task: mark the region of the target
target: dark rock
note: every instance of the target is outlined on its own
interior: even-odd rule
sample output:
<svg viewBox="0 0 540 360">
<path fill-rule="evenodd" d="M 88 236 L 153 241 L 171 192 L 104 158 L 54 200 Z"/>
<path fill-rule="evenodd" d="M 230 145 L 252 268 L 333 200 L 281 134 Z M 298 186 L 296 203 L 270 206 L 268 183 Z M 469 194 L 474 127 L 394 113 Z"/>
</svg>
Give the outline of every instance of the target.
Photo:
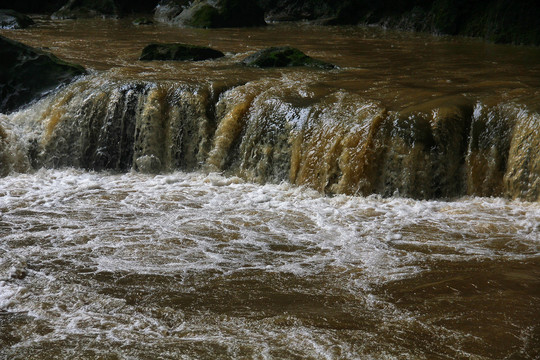
<svg viewBox="0 0 540 360">
<path fill-rule="evenodd" d="M 335 16 L 338 7 L 340 2 L 333 2 L 330 0 L 297 0 L 293 1 L 289 0 L 259 0 L 259 3 L 265 12 L 265 15 L 268 21 L 274 22 L 289 21 L 313 20 L 324 19 Z"/>
<path fill-rule="evenodd" d="M 242 61 L 242 64 L 247 66 L 264 68 L 275 67 L 307 66 L 325 69 L 332 69 L 336 67 L 335 65 L 311 58 L 299 50 L 291 47 L 273 47 L 261 50 L 249 56 Z"/>
<path fill-rule="evenodd" d="M 0 112 L 10 112 L 40 97 L 54 89 L 60 85 L 70 82 L 75 77 L 86 73 L 85 69 L 78 65 L 71 64 L 60 59 L 52 54 L 35 49 L 18 42 L 0 36 Z"/>
<path fill-rule="evenodd" d="M 264 12 L 256 3 L 250 0 L 197 0 L 190 4 L 182 4 L 176 1 L 161 2 L 156 11 L 155 19 L 160 21 L 182 26 L 188 26 L 202 28 L 243 27 L 262 26 L 266 24 L 264 20 Z"/>
<path fill-rule="evenodd" d="M 159 22 L 174 24 L 176 19 L 185 9 L 189 7 L 189 0 L 161 0 L 157 6 L 154 13 L 154 19 Z"/>
<path fill-rule="evenodd" d="M 139 60 L 165 60 L 188 61 L 198 61 L 219 58 L 225 55 L 221 52 L 207 47 L 184 44 L 156 44 L 147 45 L 143 50 Z"/>
<path fill-rule="evenodd" d="M 34 24 L 34 21 L 29 17 L 12 10 L 0 9 L 0 28 L 5 29 L 22 29 Z"/>
<path fill-rule="evenodd" d="M 74 19 L 100 17 L 108 17 L 115 18 L 119 16 L 119 12 L 116 4 L 114 0 L 69 0 L 66 4 L 52 15 L 51 18 L 56 19 Z"/>
<path fill-rule="evenodd" d="M 258 0 L 258 4 L 262 7 L 269 21 L 292 21 L 307 20 L 318 24 L 329 25 L 365 24 L 410 31 L 424 31 L 436 34 L 457 35 L 480 37 L 492 42 L 531 45 L 540 45 L 540 3 L 536 0 L 384 0 L 377 1 L 363 0 Z"/>
<path fill-rule="evenodd" d="M 133 21 L 133 24 L 136 25 L 151 25 L 155 23 L 151 20 L 151 19 L 143 17 L 144 18 L 138 18 Z"/>
</svg>

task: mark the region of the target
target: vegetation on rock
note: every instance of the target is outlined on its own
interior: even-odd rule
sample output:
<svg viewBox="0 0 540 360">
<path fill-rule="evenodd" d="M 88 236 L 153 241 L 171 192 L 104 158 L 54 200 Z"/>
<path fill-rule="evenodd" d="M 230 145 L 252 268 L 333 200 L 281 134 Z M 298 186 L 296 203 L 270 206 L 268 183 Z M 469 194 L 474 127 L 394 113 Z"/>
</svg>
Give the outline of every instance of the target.
<svg viewBox="0 0 540 360">
<path fill-rule="evenodd" d="M 187 3 L 176 0 L 163 1 L 157 8 L 155 19 L 159 21 L 185 26 L 204 28 L 243 27 L 262 26 L 266 24 L 264 20 L 264 12 L 254 1 L 248 0 L 197 0 L 191 3 Z"/>
<path fill-rule="evenodd" d="M 24 13 L 50 13 L 57 10 L 52 17 L 56 18 L 117 17 L 132 13 L 149 13 L 155 10 L 155 20 L 176 25 L 207 28 L 261 26 L 265 24 L 265 17 L 270 21 L 295 21 L 306 20 L 329 25 L 366 24 L 411 31 L 423 31 L 431 33 L 480 37 L 492 42 L 531 45 L 540 45 L 540 3 L 535 0 L 347 0 L 340 1 L 328 0 L 163 0 L 158 4 L 158 0 L 54 0 L 50 1 L 24 0 L 9 4 L 7 0 L 3 6 Z"/>
</svg>

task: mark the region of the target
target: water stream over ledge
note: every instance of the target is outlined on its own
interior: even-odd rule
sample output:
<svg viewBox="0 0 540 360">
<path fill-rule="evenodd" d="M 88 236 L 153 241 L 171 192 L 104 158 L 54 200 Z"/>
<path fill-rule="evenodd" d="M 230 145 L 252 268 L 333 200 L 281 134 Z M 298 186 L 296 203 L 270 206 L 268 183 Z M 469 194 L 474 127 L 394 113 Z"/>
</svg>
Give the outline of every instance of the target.
<svg viewBox="0 0 540 360">
<path fill-rule="evenodd" d="M 293 24 L 256 29 L 194 30 L 163 26 L 135 27 L 127 20 L 40 21 L 38 28 L 0 33 L 33 46 L 47 47 L 59 56 L 91 68 L 93 73 L 18 112 L 0 116 L 0 206 L 0 359 L 359 359 L 537 359 L 540 355 L 540 107 L 540 49 L 493 45 L 470 39 L 432 36 L 353 27 L 321 27 Z M 316 58 L 337 64 L 339 69 L 328 71 L 301 68 L 265 70 L 244 68 L 237 63 L 253 51 L 273 45 L 293 45 Z M 196 63 L 138 62 L 141 49 L 150 41 L 191 43 L 211 46 L 227 53 L 224 59 Z"/>
</svg>

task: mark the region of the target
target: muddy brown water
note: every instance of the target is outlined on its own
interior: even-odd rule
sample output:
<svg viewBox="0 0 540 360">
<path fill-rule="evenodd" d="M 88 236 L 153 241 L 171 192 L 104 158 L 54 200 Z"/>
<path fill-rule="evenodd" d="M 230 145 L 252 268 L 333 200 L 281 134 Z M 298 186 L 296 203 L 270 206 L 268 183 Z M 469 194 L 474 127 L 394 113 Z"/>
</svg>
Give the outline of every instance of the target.
<svg viewBox="0 0 540 360">
<path fill-rule="evenodd" d="M 3 155 L 16 171 L 0 179 L 0 359 L 539 359 L 540 350 L 540 203 L 499 197 L 459 196 L 440 200 L 422 199 L 422 168 L 414 173 L 390 172 L 381 186 L 396 186 L 394 196 L 355 194 L 366 180 L 342 163 L 355 155 L 334 150 L 338 133 L 344 150 L 353 139 L 347 114 L 373 119 L 381 112 L 395 112 L 462 97 L 473 103 L 476 119 L 497 119 L 504 103 L 527 109 L 528 145 L 534 142 L 540 91 L 540 49 L 495 45 L 472 39 L 395 32 L 359 27 L 319 27 L 306 24 L 280 24 L 261 29 L 196 30 L 159 25 L 136 27 L 128 20 L 39 21 L 37 27 L 0 33 L 33 46 L 45 47 L 58 56 L 91 68 L 92 75 L 20 112 L 0 117 L 2 127 L 9 133 Z M 313 57 L 339 65 L 338 70 L 288 69 L 261 70 L 244 68 L 237 63 L 253 51 L 273 45 L 294 45 Z M 83 146 L 94 120 L 85 114 L 109 114 L 108 109 L 121 109 L 122 116 L 104 119 L 131 119 L 138 134 L 130 151 L 100 141 L 90 156 Z M 151 41 L 208 45 L 227 53 L 223 59 L 198 63 L 138 62 L 141 49 Z M 176 115 L 191 125 L 210 122 L 205 112 L 214 89 L 224 89 L 214 101 L 218 122 L 214 135 L 181 142 L 182 162 L 170 148 L 176 141 L 168 135 Z M 484 178 L 480 175 L 498 168 L 495 144 L 478 155 L 467 152 L 469 167 L 467 186 L 484 191 L 500 178 L 513 185 L 509 173 Z M 313 119 L 333 126 L 320 126 L 301 138 L 279 129 L 271 144 L 282 143 L 277 151 L 252 126 L 276 113 L 294 124 Z M 123 161 L 144 171 L 144 160 L 159 158 L 163 166 L 157 175 L 122 169 Z M 30 138 L 43 154 L 31 159 L 26 153 Z M 141 104 L 140 115 L 130 117 L 131 106 L 118 107 L 121 102 Z M 167 108 L 167 126 L 155 133 L 154 124 L 164 113 Z M 417 148 L 396 154 L 394 159 L 407 159 Z M 120 130 L 113 128 L 98 132 L 105 139 Z M 95 154 L 112 148 L 107 161 Z M 153 84 L 144 92 L 132 84 Z M 539 159 L 518 154 L 510 159 Z M 243 134 L 237 145 L 229 136 Z M 529 178 L 533 184 L 536 174 L 533 166 Z"/>
</svg>

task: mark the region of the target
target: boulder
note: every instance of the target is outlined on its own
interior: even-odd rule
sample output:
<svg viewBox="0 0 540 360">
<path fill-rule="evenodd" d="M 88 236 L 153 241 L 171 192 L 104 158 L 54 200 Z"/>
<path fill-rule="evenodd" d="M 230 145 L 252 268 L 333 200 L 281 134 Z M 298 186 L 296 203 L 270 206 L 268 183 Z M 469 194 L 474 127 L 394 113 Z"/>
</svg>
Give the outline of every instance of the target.
<svg viewBox="0 0 540 360">
<path fill-rule="evenodd" d="M 324 69 L 332 69 L 337 67 L 335 65 L 311 58 L 296 48 L 287 46 L 283 47 L 273 47 L 261 50 L 249 56 L 242 61 L 242 64 L 247 66 L 265 68 L 304 66 L 314 67 Z"/>
<path fill-rule="evenodd" d="M 177 18 L 185 9 L 189 7 L 189 1 L 185 0 L 161 0 L 155 9 L 154 16 L 154 20 L 165 23 L 174 24 Z"/>
<path fill-rule="evenodd" d="M 152 60 L 164 60 L 187 61 L 198 61 L 223 57 L 225 55 L 220 51 L 206 47 L 179 43 L 165 44 L 155 43 L 149 45 L 144 48 L 140 57 L 139 60 L 149 61 Z"/>
<path fill-rule="evenodd" d="M 58 58 L 52 54 L 28 46 L 4 37 L 0 36 L 0 112 L 10 112 L 55 89 L 60 85 L 72 81 L 75 77 L 86 73 L 85 69 L 81 66 L 69 63 Z"/>
<path fill-rule="evenodd" d="M 12 10 L 4 9 L 0 9 L 0 29 L 22 29 L 34 24 L 34 21 L 29 17 Z"/>
<path fill-rule="evenodd" d="M 263 10 L 253 0 L 196 0 L 191 3 L 186 5 L 182 5 L 176 1 L 169 1 L 160 4 L 156 10 L 155 20 L 161 21 L 177 25 L 201 28 L 245 27 L 261 26 L 265 25 Z"/>
<path fill-rule="evenodd" d="M 105 17 L 115 18 L 118 17 L 119 13 L 117 6 L 114 0 L 69 0 L 66 4 L 57 11 L 51 15 L 51 18 L 56 19 L 78 19 L 82 18 Z"/>
</svg>

